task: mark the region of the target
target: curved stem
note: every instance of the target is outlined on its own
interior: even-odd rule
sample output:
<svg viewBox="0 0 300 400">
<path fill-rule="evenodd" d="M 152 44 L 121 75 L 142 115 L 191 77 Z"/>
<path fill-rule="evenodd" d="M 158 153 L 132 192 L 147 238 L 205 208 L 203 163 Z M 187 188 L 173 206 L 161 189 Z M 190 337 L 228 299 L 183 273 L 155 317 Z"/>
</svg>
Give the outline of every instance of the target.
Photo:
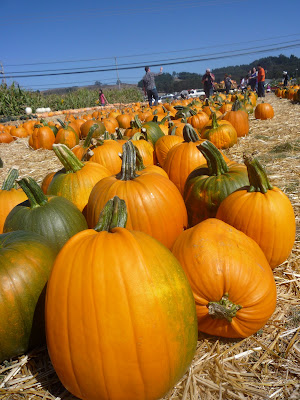
<svg viewBox="0 0 300 400">
<path fill-rule="evenodd" d="M 251 192 L 260 192 L 264 194 L 267 193 L 268 190 L 272 190 L 273 188 L 269 181 L 266 173 L 264 169 L 257 159 L 252 156 L 246 155 L 243 156 L 244 162 L 247 168 L 250 185 L 248 191 Z"/>
<path fill-rule="evenodd" d="M 65 168 L 67 172 L 76 172 L 83 168 L 84 167 L 84 163 L 79 160 L 75 155 L 66 145 L 62 144 L 53 144 L 53 150 L 58 158 L 61 162 Z"/>
<path fill-rule="evenodd" d="M 133 144 L 131 141 L 127 141 L 129 142 L 124 143 L 122 147 L 123 148 L 122 163 L 121 172 L 117 175 L 117 179 L 126 181 L 128 180 L 132 180 L 138 176 L 136 173 L 136 152 Z"/>
<path fill-rule="evenodd" d="M 212 114 L 212 129 L 218 128 L 219 126 L 218 121 L 217 123 L 217 118 L 216 113 L 211 110 Z"/>
<path fill-rule="evenodd" d="M 88 148 L 90 146 L 92 137 L 93 137 L 93 134 L 97 128 L 99 128 L 100 127 L 96 124 L 93 124 L 90 128 L 88 133 L 83 144 L 84 149 L 85 148 Z"/>
<path fill-rule="evenodd" d="M 27 196 L 30 203 L 30 207 L 33 208 L 41 206 L 47 203 L 48 202 L 47 198 L 38 184 L 31 177 L 27 177 L 21 179 L 17 181 L 19 185 Z"/>
<path fill-rule="evenodd" d="M 224 319 L 228 321 L 228 322 L 232 322 L 232 319 L 235 317 L 238 310 L 242 309 L 242 305 L 237 305 L 230 301 L 228 293 L 225 293 L 219 302 L 209 302 L 207 305 L 209 315 L 214 319 Z"/>
<path fill-rule="evenodd" d="M 5 190 L 8 191 L 15 187 L 15 182 L 19 175 L 19 173 L 18 169 L 12 168 L 8 171 L 8 173 L 2 185 L 1 190 Z"/>
<path fill-rule="evenodd" d="M 187 123 L 184 127 L 183 130 L 183 137 L 185 142 L 196 142 L 200 140 L 199 136 L 195 129 L 194 129 L 192 125 Z"/>
<path fill-rule="evenodd" d="M 141 171 L 145 169 L 146 167 L 144 166 L 143 159 L 138 148 L 135 146 L 134 146 L 136 153 L 136 169 L 137 171 Z"/>
<path fill-rule="evenodd" d="M 221 153 L 213 143 L 207 140 L 198 145 L 197 147 L 201 152 L 205 158 L 207 162 L 209 172 L 209 176 L 218 176 L 226 173 L 230 170 L 229 169 Z"/>
<path fill-rule="evenodd" d="M 125 228 L 127 221 L 127 210 L 125 201 L 114 195 L 114 198 L 110 199 L 106 204 L 100 214 L 98 222 L 94 229 L 98 232 L 105 231 L 110 232 L 113 228 L 120 227 Z"/>
</svg>

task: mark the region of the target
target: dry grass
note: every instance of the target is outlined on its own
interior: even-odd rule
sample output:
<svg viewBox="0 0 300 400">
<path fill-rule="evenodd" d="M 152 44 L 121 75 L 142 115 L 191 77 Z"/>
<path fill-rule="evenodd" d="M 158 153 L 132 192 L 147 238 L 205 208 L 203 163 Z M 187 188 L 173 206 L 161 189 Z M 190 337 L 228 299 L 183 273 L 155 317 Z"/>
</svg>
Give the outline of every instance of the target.
<svg viewBox="0 0 300 400">
<path fill-rule="evenodd" d="M 264 328 L 245 340 L 230 340 L 199 334 L 198 348 L 191 366 L 184 376 L 164 399 L 169 400 L 227 400 L 236 399 L 240 400 L 281 399 L 300 400 L 300 248 L 299 209 L 300 151 L 299 147 L 300 121 L 300 106 L 283 99 L 278 99 L 273 95 L 268 95 L 267 99 L 275 108 L 275 116 L 273 120 L 257 121 L 250 116 L 251 133 L 247 137 L 240 139 L 238 145 L 226 151 L 228 156 L 242 163 L 243 152 L 257 152 L 257 156 L 266 168 L 272 183 L 282 189 L 289 197 L 294 207 L 297 224 L 297 236 L 293 250 L 288 260 L 274 270 L 274 275 L 277 287 L 277 306 L 275 312 Z M 8 400 L 35 399 L 76 399 L 60 383 L 50 363 L 46 349 L 39 349 L 28 354 L 0 365 L 0 398 Z M 56 160 L 51 151 L 33 151 L 28 148 L 26 140 L 18 140 L 12 144 L 1 146 L 0 153 L 5 165 L 0 174 L 1 183 L 9 168 L 14 165 L 19 167 L 21 176 L 29 174 L 40 182 L 46 173 L 60 168 L 60 164 Z"/>
</svg>

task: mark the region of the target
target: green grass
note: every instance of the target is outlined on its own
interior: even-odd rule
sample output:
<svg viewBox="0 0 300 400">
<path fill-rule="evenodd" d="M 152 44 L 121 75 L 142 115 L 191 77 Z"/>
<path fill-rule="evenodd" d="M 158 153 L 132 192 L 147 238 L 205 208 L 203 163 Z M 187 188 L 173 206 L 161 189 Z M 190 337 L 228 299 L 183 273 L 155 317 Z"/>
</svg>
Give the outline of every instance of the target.
<svg viewBox="0 0 300 400">
<path fill-rule="evenodd" d="M 25 114 L 25 107 L 31 107 L 34 113 L 37 107 L 50 107 L 52 111 L 56 111 L 68 109 L 73 109 L 91 107 L 97 105 L 98 95 L 98 90 L 91 90 L 84 88 L 61 95 L 57 94 L 46 94 L 38 92 L 32 92 L 23 90 L 14 84 L 8 87 L 4 85 L 0 85 L 0 117 L 5 117 L 16 116 Z M 139 102 L 143 100 L 142 92 L 137 88 L 125 88 L 123 89 L 104 89 L 103 91 L 109 103 L 124 103 Z"/>
</svg>

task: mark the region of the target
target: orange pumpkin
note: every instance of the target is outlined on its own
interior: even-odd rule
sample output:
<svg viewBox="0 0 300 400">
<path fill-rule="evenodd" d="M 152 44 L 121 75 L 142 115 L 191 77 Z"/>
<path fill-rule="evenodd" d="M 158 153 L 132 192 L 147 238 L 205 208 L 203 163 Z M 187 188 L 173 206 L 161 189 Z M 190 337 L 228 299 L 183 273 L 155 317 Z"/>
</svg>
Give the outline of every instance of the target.
<svg viewBox="0 0 300 400">
<path fill-rule="evenodd" d="M 103 166 L 93 162 L 83 162 L 78 159 L 67 146 L 60 144 L 53 144 L 53 150 L 63 165 L 66 172 L 62 172 L 55 174 L 47 190 L 47 194 L 65 197 L 71 201 L 82 211 L 86 205 L 91 191 L 97 182 L 103 178 L 110 175 L 110 171 Z"/>
<path fill-rule="evenodd" d="M 241 137 L 246 136 L 249 132 L 249 118 L 247 112 L 241 109 L 241 107 L 240 103 L 237 99 L 236 101 L 232 107 L 232 110 L 228 112 L 223 116 L 223 120 L 230 122 L 235 129 L 237 133 L 237 137 Z"/>
<path fill-rule="evenodd" d="M 182 137 L 175 135 L 166 135 L 161 137 L 156 141 L 155 146 L 155 154 L 160 166 L 163 167 L 165 160 L 170 149 L 176 145 L 177 144 L 182 143 L 184 139 Z"/>
<path fill-rule="evenodd" d="M 169 250 L 144 232 L 126 230 L 126 211 L 121 200 L 114 198 L 106 204 L 101 216 L 100 223 L 93 229 L 83 231 L 71 238 L 62 249 L 55 261 L 47 287 L 46 304 L 45 312 L 47 345 L 51 360 L 60 380 L 67 389 L 77 397 L 92 400 L 128 400 L 155 400 L 163 397 L 185 373 L 194 356 L 197 342 L 197 320 L 194 301 L 189 284 L 179 263 Z"/>
<path fill-rule="evenodd" d="M 223 120 L 218 121 L 215 113 L 212 113 L 212 120 L 202 129 L 201 134 L 202 139 L 207 139 L 211 141 L 218 149 L 225 149 L 232 146 L 237 143 L 237 133 L 235 129 L 230 122 Z"/>
<path fill-rule="evenodd" d="M 286 260 L 292 249 L 295 238 L 296 227 L 294 211 L 290 201 L 286 195 L 278 188 L 271 185 L 263 168 L 260 164 L 257 159 L 245 155 L 245 161 L 248 171 L 250 186 L 238 190 L 227 197 L 221 204 L 215 217 L 219 218 L 243 232 L 256 241 L 264 252 L 271 267 L 274 268 Z"/>
<path fill-rule="evenodd" d="M 32 134 L 30 135 L 29 140 L 29 146 L 36 150 L 41 148 L 51 150 L 53 145 L 55 141 L 55 136 L 52 130 L 47 126 L 37 125 L 36 124 Z"/>
<path fill-rule="evenodd" d="M 108 140 L 98 140 L 97 147 L 93 148 L 93 154 L 89 161 L 102 165 L 106 168 L 113 174 L 117 174 L 121 169 L 122 162 L 120 156 L 118 155 L 122 153 L 122 145 L 116 141 L 110 139 Z"/>
<path fill-rule="evenodd" d="M 274 116 L 274 110 L 272 106 L 268 103 L 264 103 L 264 102 L 262 103 L 257 105 L 255 109 L 255 118 L 258 119 L 266 120 L 267 119 L 272 119 Z"/>
<path fill-rule="evenodd" d="M 119 196 L 125 200 L 128 208 L 128 228 L 145 232 L 152 236 L 169 248 L 183 229 L 187 226 L 187 215 L 185 206 L 181 195 L 173 183 L 168 179 L 156 173 L 152 174 L 148 173 L 139 175 L 136 172 L 136 154 L 132 142 L 129 141 L 123 145 L 122 167 L 120 174 L 106 178 L 96 184 L 92 191 L 88 202 L 86 215 L 89 227 L 93 227 L 98 220 L 101 210 L 109 199 L 116 195 Z"/>
<path fill-rule="evenodd" d="M 198 321 L 198 330 L 213 335 L 234 338 L 250 336 L 263 327 L 275 310 L 276 302 L 276 287 L 272 271 L 262 251 L 256 242 L 237 229 L 215 218 L 210 218 L 185 231 L 178 237 L 173 246 L 172 251 L 182 266 L 188 278 L 195 298 Z"/>
<path fill-rule="evenodd" d="M 8 215 L 13 208 L 24 201 L 27 200 L 27 196 L 21 188 L 17 189 L 15 187 L 15 182 L 18 176 L 18 169 L 10 169 L 6 178 L 1 188 L 0 193 L 0 233 L 2 233 L 5 220 Z"/>
</svg>

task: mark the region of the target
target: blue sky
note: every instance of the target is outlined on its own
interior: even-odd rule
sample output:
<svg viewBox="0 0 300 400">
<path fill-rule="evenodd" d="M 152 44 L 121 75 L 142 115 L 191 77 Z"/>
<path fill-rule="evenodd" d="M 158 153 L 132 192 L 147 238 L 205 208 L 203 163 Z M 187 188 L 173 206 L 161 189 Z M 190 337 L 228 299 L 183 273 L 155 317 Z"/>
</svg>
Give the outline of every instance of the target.
<svg viewBox="0 0 300 400">
<path fill-rule="evenodd" d="M 75 71 L 84 73 L 7 79 L 7 82 L 17 81 L 21 87 L 42 90 L 48 88 L 92 84 L 97 80 L 105 84 L 115 84 L 117 79 L 116 63 L 121 82 L 137 83 L 144 74 L 144 65 L 150 65 L 153 72 L 158 71 L 160 66 L 164 66 L 164 72 L 185 71 L 203 73 L 205 69 L 247 63 L 264 56 L 283 54 L 289 56 L 293 54 L 300 58 L 300 29 L 299 24 L 300 0 L 197 0 L 154 0 L 147 2 L 135 1 L 99 1 L 53 0 L 49 2 L 33 1 L 11 1 L 1 0 L 0 57 L 6 76 L 13 75 L 55 74 Z M 107 71 L 85 73 L 96 69 Z M 191 60 L 199 60 L 189 63 L 182 63 Z"/>
</svg>

